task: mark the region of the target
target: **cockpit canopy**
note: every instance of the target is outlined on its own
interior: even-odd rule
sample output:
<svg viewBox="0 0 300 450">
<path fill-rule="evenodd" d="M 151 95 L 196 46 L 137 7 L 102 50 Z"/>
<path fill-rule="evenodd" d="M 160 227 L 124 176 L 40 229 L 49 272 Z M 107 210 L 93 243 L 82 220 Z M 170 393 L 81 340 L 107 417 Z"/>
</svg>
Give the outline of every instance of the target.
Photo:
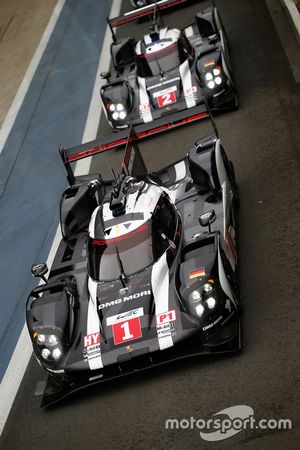
<svg viewBox="0 0 300 450">
<path fill-rule="evenodd" d="M 158 32 L 155 32 L 145 36 L 143 40 L 138 43 L 136 47 L 136 56 L 137 72 L 138 76 L 143 78 L 155 76 L 168 72 L 178 67 L 189 58 L 191 58 L 193 54 L 193 50 L 186 36 L 177 29 L 164 28 Z"/>
<path fill-rule="evenodd" d="M 89 237 L 87 246 L 88 264 L 88 272 L 90 277 L 97 281 L 111 281 L 119 279 L 123 269 L 126 276 L 130 276 L 139 272 L 150 266 L 157 261 L 172 243 L 175 237 L 175 233 L 178 225 L 178 218 L 177 211 L 174 207 L 164 192 L 160 197 L 150 218 L 144 222 L 137 221 L 137 227 L 133 228 L 131 223 L 130 232 L 111 233 L 101 236 Z M 111 226 L 111 228 L 121 226 L 126 229 L 126 219 L 120 224 L 122 216 L 115 219 L 116 224 Z M 100 216 L 99 220 L 104 220 Z"/>
</svg>

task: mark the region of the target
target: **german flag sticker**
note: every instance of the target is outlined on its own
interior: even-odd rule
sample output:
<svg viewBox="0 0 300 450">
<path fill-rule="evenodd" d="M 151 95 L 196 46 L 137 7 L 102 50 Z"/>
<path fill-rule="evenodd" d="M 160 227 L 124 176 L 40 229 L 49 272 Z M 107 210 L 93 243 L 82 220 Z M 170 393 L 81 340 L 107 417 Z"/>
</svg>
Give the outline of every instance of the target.
<svg viewBox="0 0 300 450">
<path fill-rule="evenodd" d="M 191 272 L 189 272 L 189 279 L 192 279 L 205 276 L 206 272 L 205 274 L 205 269 L 206 268 L 202 267 L 200 268 L 199 268 Z"/>
</svg>

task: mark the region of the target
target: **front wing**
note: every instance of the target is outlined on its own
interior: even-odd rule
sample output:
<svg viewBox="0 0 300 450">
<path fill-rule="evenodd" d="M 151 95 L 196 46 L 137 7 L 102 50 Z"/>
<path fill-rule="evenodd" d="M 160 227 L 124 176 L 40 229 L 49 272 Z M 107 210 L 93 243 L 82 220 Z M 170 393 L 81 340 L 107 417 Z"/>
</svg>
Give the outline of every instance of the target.
<svg viewBox="0 0 300 450">
<path fill-rule="evenodd" d="M 164 364 L 185 358 L 196 356 L 207 356 L 215 354 L 222 354 L 235 352 L 241 350 L 242 346 L 241 325 L 241 319 L 240 317 L 222 330 L 229 334 L 230 338 L 221 344 L 211 341 L 209 346 L 202 344 L 198 334 L 180 343 L 177 343 L 174 347 L 161 351 L 150 353 L 147 348 L 132 352 L 125 355 L 123 360 L 113 366 L 82 374 L 73 375 L 69 378 L 58 380 L 49 375 L 42 398 L 41 407 L 47 407 L 87 387 L 107 381 L 120 378 L 127 375 L 136 373 L 151 368 L 158 367 Z"/>
</svg>

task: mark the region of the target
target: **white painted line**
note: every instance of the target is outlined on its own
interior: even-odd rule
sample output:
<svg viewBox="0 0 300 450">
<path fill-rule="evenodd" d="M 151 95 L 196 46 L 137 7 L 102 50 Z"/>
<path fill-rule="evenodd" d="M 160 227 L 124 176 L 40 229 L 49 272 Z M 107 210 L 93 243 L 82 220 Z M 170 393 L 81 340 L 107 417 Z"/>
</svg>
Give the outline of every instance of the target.
<svg viewBox="0 0 300 450">
<path fill-rule="evenodd" d="M 300 45 L 300 14 L 298 9 L 294 0 L 281 0 L 281 1 L 285 7 L 288 13 L 295 33 L 299 47 Z"/>
<path fill-rule="evenodd" d="M 0 436 L 1 436 L 12 406 L 30 359 L 32 352 L 32 347 L 26 324 L 23 328 L 17 344 L 7 369 L 0 385 Z M 98 67 L 86 124 L 82 140 L 84 142 L 95 139 L 96 137 L 102 110 L 100 103 L 99 92 L 102 81 L 99 76 L 100 66 L 102 71 L 108 71 L 110 64 L 110 47 L 111 39 L 109 27 L 107 27 L 104 39 Z M 60 226 L 58 226 L 47 260 L 48 267 L 51 267 L 59 244 L 61 239 L 61 233 Z M 76 175 L 89 173 L 91 158 L 87 158 L 86 160 L 78 161 L 75 170 Z M 119 0 L 113 0 L 110 17 L 113 17 L 119 14 L 122 2 Z"/>
<path fill-rule="evenodd" d="M 97 71 L 96 78 L 89 110 L 86 124 L 82 140 L 83 143 L 96 139 L 99 122 L 102 112 L 102 108 L 100 98 L 100 89 L 107 81 L 100 79 L 100 72 L 109 71 L 111 60 L 110 49 L 110 45 L 112 42 L 112 35 L 108 26 L 106 30 L 103 43 L 102 50 Z M 86 158 L 77 162 L 74 175 L 87 174 L 89 171 L 91 163 L 91 158 Z M 119 15 L 122 1 L 118 0 L 113 0 L 112 7 L 110 13 L 111 18 Z"/>
<path fill-rule="evenodd" d="M 23 102 L 41 59 L 52 34 L 66 0 L 58 0 L 58 1 L 48 23 L 40 42 L 28 67 L 24 77 L 19 87 L 15 97 L 6 116 L 0 131 L 0 155 L 6 142 Z"/>
</svg>

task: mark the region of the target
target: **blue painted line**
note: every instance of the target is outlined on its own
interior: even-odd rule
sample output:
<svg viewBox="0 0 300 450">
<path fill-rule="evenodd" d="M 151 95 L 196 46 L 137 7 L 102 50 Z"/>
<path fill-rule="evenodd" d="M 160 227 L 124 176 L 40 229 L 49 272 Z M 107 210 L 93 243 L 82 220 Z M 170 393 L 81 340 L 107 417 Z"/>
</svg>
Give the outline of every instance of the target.
<svg viewBox="0 0 300 450">
<path fill-rule="evenodd" d="M 16 344 L 24 322 L 26 299 L 32 287 L 38 283 L 30 275 L 30 267 L 34 262 L 46 260 L 51 246 L 58 221 L 58 211 L 60 196 L 66 184 L 65 172 L 57 151 L 60 142 L 67 146 L 79 144 L 82 138 L 89 107 L 106 26 L 106 17 L 110 12 L 111 1 L 87 0 L 67 0 L 32 82 L 11 132 L 0 157 L 0 183 L 3 189 L 0 203 L 0 379 L 2 379 Z"/>
</svg>

